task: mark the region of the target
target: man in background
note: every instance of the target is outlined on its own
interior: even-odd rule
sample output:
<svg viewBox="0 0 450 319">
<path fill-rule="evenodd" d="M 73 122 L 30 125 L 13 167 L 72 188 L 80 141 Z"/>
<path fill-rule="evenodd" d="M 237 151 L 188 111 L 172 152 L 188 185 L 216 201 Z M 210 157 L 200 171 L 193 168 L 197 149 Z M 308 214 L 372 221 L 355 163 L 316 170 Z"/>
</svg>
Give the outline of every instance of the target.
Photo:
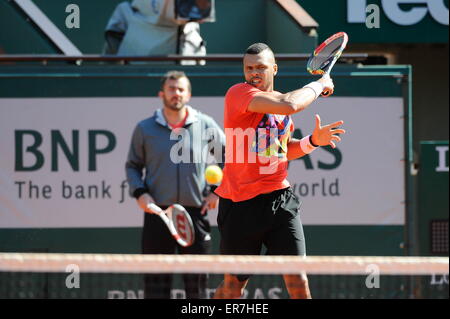
<svg viewBox="0 0 450 319">
<path fill-rule="evenodd" d="M 142 253 L 150 254 L 209 254 L 211 250 L 210 224 L 207 218 L 207 210 L 215 208 L 219 198 L 207 186 L 203 175 L 206 167 L 206 154 L 198 154 L 198 150 L 205 152 L 213 150 L 217 162 L 222 162 L 221 154 L 225 141 L 224 133 L 216 122 L 210 117 L 187 105 L 191 97 L 191 84 L 184 72 L 170 71 L 161 79 L 161 88 L 159 94 L 163 107 L 157 110 L 154 115 L 138 123 L 134 130 L 126 164 L 126 173 L 131 195 L 136 198 L 138 206 L 145 212 L 144 225 L 142 237 Z M 164 209 L 173 204 L 177 203 L 185 207 L 192 219 L 195 230 L 195 241 L 193 245 L 185 248 L 178 246 L 161 218 L 147 208 L 151 202 Z M 145 278 L 145 298 L 169 298 L 172 281 L 172 274 L 147 274 Z M 206 298 L 207 274 L 187 274 L 183 276 L 187 298 Z"/>
</svg>

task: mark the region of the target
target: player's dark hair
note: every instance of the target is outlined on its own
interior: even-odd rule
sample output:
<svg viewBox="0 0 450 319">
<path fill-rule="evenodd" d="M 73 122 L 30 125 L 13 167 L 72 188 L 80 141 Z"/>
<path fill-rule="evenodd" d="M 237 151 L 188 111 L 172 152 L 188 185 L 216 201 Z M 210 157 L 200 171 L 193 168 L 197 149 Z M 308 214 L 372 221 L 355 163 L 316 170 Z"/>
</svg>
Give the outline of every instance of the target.
<svg viewBox="0 0 450 319">
<path fill-rule="evenodd" d="M 160 90 L 163 91 L 164 87 L 165 84 L 167 80 L 177 80 L 181 78 L 186 78 L 188 82 L 188 88 L 191 93 L 191 84 L 189 79 L 183 71 L 179 71 L 173 70 L 172 71 L 168 71 L 161 79 L 160 86 Z"/>
<path fill-rule="evenodd" d="M 260 53 L 265 50 L 270 50 L 273 54 L 273 52 L 269 46 L 267 44 L 263 43 L 255 43 L 251 45 L 246 49 L 245 54 L 250 54 L 255 55 Z"/>
</svg>

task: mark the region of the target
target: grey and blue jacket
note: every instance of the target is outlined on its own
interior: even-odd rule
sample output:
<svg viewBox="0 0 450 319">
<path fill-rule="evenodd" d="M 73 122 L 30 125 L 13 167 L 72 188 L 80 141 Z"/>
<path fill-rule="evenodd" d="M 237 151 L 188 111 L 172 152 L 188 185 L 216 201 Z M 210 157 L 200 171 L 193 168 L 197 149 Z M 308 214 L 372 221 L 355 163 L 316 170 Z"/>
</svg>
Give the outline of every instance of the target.
<svg viewBox="0 0 450 319">
<path fill-rule="evenodd" d="M 159 206 L 168 206 L 175 203 L 191 207 L 200 207 L 207 187 L 204 177 L 204 171 L 210 160 L 222 164 L 224 160 L 225 135 L 217 123 L 209 116 L 188 106 L 188 115 L 183 129 L 173 130 L 168 126 L 161 109 L 156 110 L 153 116 L 138 123 L 134 130 L 126 164 L 126 173 L 130 195 L 137 198 L 147 191 Z"/>
</svg>

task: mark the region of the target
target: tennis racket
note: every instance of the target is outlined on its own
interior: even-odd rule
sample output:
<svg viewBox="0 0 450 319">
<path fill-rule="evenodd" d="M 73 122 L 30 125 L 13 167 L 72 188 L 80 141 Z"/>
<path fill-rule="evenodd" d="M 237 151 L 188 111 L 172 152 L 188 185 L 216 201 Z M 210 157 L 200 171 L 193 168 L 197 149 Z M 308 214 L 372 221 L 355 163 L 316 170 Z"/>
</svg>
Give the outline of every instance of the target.
<svg viewBox="0 0 450 319">
<path fill-rule="evenodd" d="M 171 205 L 165 210 L 163 210 L 154 203 L 147 204 L 147 206 L 152 212 L 159 216 L 166 225 L 174 239 L 178 242 L 177 243 L 183 247 L 191 246 L 194 242 L 195 238 L 195 232 L 191 217 L 184 207 L 178 204 Z"/>
<path fill-rule="evenodd" d="M 328 77 L 334 65 L 341 55 L 346 46 L 348 42 L 348 35 L 344 32 L 338 32 L 327 39 L 321 44 L 316 48 L 310 57 L 307 64 L 307 70 L 312 74 L 318 75 L 322 75 Z M 328 91 L 323 91 L 322 96 L 327 96 L 331 93 Z"/>
</svg>

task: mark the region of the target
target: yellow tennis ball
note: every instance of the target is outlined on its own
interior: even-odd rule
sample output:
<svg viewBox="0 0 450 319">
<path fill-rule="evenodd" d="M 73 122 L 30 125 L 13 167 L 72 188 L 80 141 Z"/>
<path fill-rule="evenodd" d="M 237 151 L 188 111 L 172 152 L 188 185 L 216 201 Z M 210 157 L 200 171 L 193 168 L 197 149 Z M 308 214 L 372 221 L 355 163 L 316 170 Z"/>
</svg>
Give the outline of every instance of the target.
<svg viewBox="0 0 450 319">
<path fill-rule="evenodd" d="M 216 165 L 211 165 L 207 167 L 205 171 L 205 178 L 208 184 L 216 184 L 220 183 L 223 177 L 223 173 L 220 167 Z"/>
</svg>

